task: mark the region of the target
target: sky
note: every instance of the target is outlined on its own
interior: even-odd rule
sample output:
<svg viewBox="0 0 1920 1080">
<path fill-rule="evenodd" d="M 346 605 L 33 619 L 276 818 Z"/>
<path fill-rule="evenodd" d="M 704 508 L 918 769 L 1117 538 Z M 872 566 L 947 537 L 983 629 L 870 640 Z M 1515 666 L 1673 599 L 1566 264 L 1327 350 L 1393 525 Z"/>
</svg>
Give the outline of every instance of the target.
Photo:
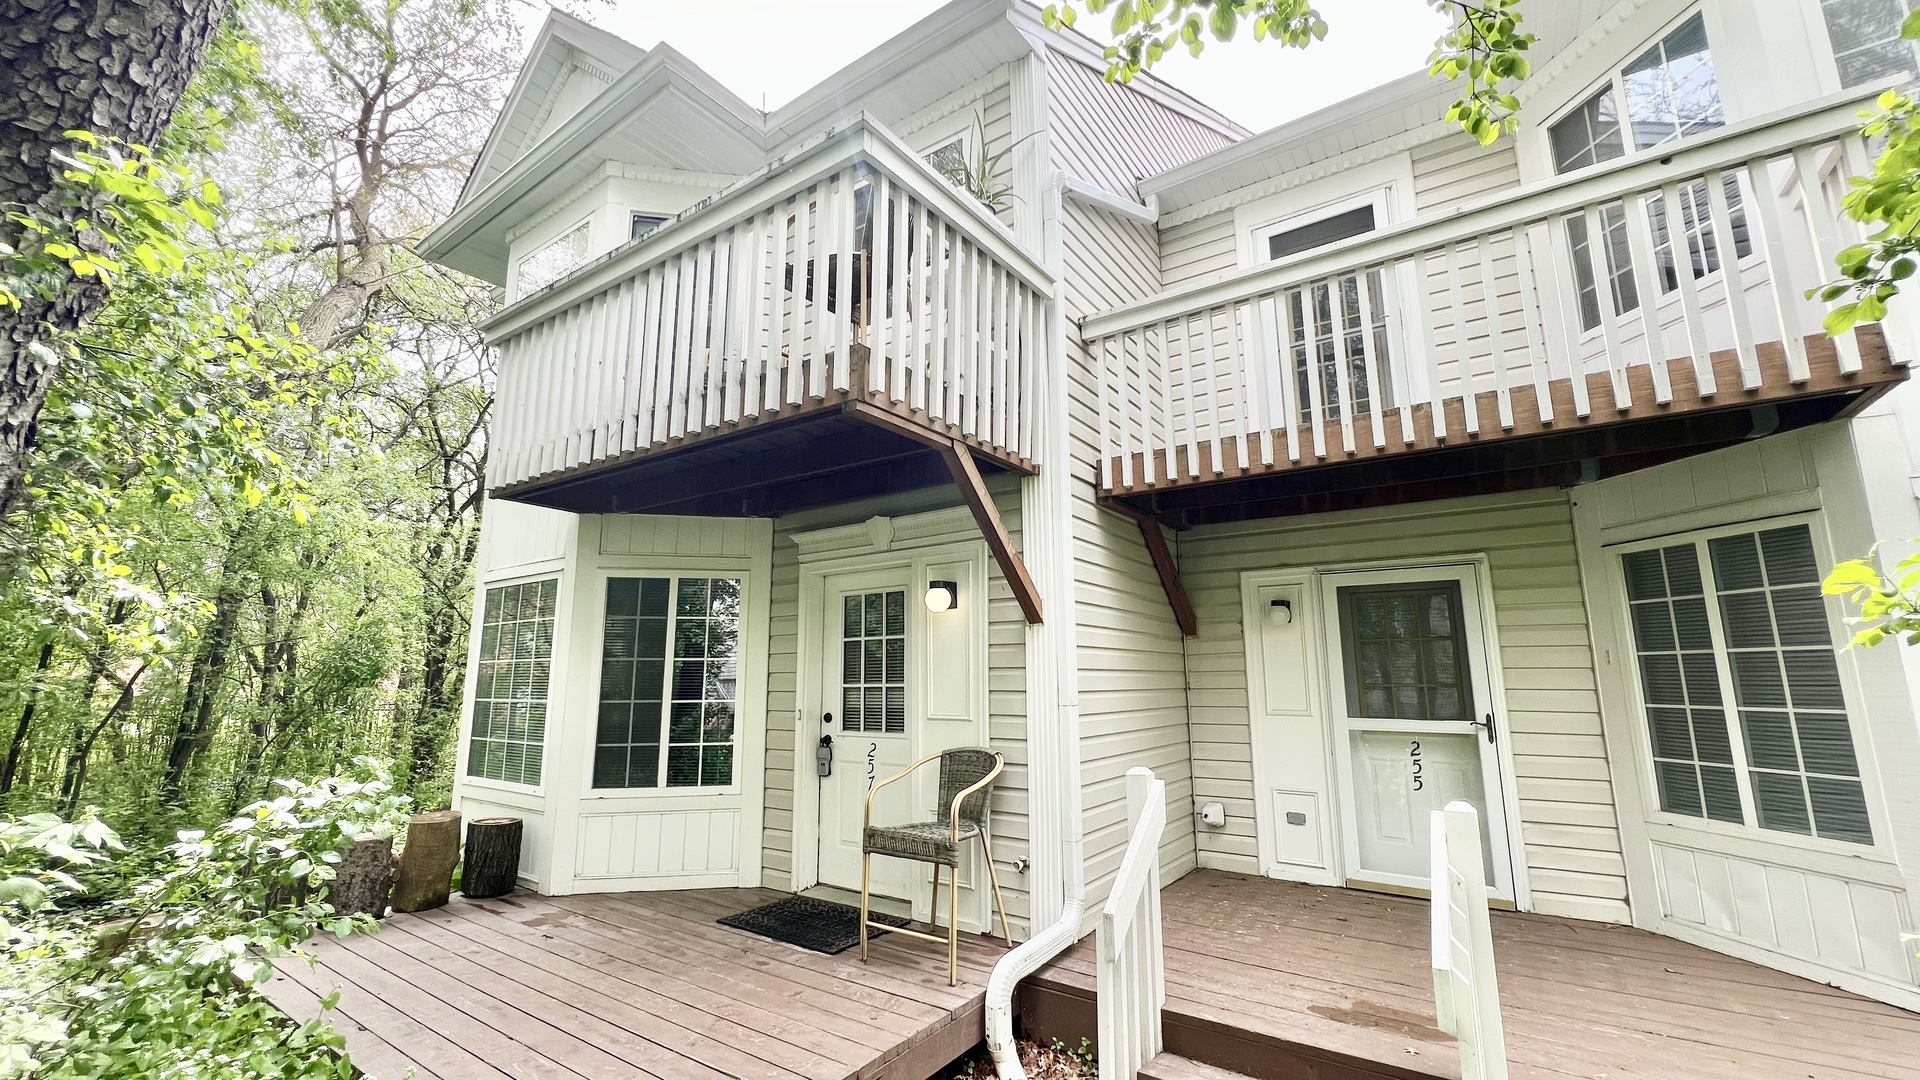
<svg viewBox="0 0 1920 1080">
<path fill-rule="evenodd" d="M 590 22 L 647 48 L 664 40 L 753 105 L 775 109 L 939 7 L 945 0 L 611 0 L 574 8 Z M 1245 39 L 1229 44 L 1210 42 L 1200 59 L 1170 53 L 1154 73 L 1251 129 L 1259 132 L 1422 68 L 1445 21 L 1422 0 L 1319 0 L 1317 6 L 1331 28 L 1326 39 L 1303 51 Z M 1083 13 L 1079 29 L 1105 44 L 1106 19 Z M 540 21 L 533 17 L 527 37 Z"/>
</svg>

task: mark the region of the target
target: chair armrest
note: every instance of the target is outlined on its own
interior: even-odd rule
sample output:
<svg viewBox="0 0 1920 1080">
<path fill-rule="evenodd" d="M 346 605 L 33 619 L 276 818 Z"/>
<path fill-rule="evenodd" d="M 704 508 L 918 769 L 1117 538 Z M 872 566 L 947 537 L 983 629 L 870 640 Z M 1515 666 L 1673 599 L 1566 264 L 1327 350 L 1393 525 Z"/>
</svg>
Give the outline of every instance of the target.
<svg viewBox="0 0 1920 1080">
<path fill-rule="evenodd" d="M 894 775 L 879 782 L 870 788 L 866 800 L 862 828 L 871 827 L 872 810 L 875 797 L 883 788 L 907 777 L 923 766 L 940 758 L 941 754 L 937 752 L 921 758 Z"/>
<path fill-rule="evenodd" d="M 1005 763 L 1004 755 L 996 753 L 996 763 L 993 769 L 979 781 L 957 793 L 952 801 L 949 814 L 950 830 L 950 840 L 957 844 L 959 840 L 959 812 L 966 799 L 992 784 L 1003 771 Z"/>
</svg>

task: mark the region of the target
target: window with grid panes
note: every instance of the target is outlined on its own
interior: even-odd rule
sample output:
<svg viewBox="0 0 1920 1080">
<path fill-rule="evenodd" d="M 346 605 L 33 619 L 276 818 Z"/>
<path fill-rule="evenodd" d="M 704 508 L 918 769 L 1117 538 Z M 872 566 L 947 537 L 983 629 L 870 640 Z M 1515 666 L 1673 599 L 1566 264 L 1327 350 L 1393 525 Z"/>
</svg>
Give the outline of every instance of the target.
<svg viewBox="0 0 1920 1080">
<path fill-rule="evenodd" d="M 1425 584 L 1345 587 L 1339 590 L 1343 653 L 1349 711 L 1356 717 L 1420 720 L 1465 720 L 1474 717 L 1460 590 L 1456 582 Z"/>
<path fill-rule="evenodd" d="M 1871 83 L 1896 74 L 1912 79 L 1920 67 L 1916 64 L 1913 43 L 1900 38 L 1900 27 L 1907 14 L 1920 6 L 1920 0 L 1820 0 L 1842 86 L 1850 87 Z"/>
<path fill-rule="evenodd" d="M 608 579 L 593 779 L 595 789 L 726 786 L 733 784 L 733 755 L 739 657 L 740 584 L 737 578 L 649 577 Z"/>
<path fill-rule="evenodd" d="M 468 776 L 535 786 L 541 782 L 547 701 L 557 589 L 556 578 L 486 589 L 484 600 L 467 765 Z"/>
<path fill-rule="evenodd" d="M 842 731 L 856 733 L 901 734 L 906 728 L 905 686 L 906 682 L 906 593 L 900 589 L 846 595 L 843 601 Z"/>
<path fill-rule="evenodd" d="M 1645 709 L 1662 811 L 1853 843 L 1873 843 L 1863 787 L 1821 591 L 1821 572 L 1808 525 L 1793 525 L 1676 543 L 1623 556 L 1642 702 Z"/>
<path fill-rule="evenodd" d="M 1702 17 L 1697 12 L 1633 59 L 1588 98 L 1548 128 L 1556 171 L 1562 173 L 1659 147 L 1665 143 L 1723 126 L 1725 121 Z M 1593 245 L 1584 215 L 1566 219 L 1582 330 L 1596 329 L 1601 323 L 1599 275 L 1608 279 L 1616 314 L 1636 310 L 1640 302 L 1631 255 L 1625 206 L 1617 202 L 1600 208 L 1604 243 Z M 1685 262 L 1696 279 L 1719 270 L 1720 255 L 1709 209 L 1706 181 L 1699 180 L 1680 186 L 1681 229 L 1688 251 L 1677 255 L 1664 200 L 1651 198 L 1646 204 L 1657 276 L 1663 294 L 1678 289 L 1677 268 Z M 1735 247 L 1742 258 L 1753 254 L 1737 176 L 1723 177 Z M 1628 102 L 1623 116 L 1620 100 Z"/>
</svg>

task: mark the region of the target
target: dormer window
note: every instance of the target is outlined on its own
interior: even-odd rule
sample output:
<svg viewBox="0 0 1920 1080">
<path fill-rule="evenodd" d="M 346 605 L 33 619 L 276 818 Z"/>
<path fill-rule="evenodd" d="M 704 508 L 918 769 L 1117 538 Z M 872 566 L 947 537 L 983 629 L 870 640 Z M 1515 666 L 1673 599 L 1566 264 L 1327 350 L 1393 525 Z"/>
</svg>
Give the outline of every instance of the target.
<svg viewBox="0 0 1920 1080">
<path fill-rule="evenodd" d="M 650 232 L 656 227 L 668 219 L 663 215 L 635 212 L 630 215 L 630 227 L 629 240 L 637 239 Z"/>
<path fill-rule="evenodd" d="M 522 258 L 518 264 L 517 277 L 518 294 L 523 297 L 546 287 L 585 263 L 588 259 L 591 219 L 588 219 Z"/>
</svg>

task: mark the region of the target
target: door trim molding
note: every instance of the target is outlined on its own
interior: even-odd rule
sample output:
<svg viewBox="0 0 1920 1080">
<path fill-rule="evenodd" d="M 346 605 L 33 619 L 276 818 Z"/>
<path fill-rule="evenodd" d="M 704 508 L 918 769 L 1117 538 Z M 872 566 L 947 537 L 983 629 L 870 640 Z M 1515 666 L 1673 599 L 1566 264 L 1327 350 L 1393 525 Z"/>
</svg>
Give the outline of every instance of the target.
<svg viewBox="0 0 1920 1080">
<path fill-rule="evenodd" d="M 969 620 L 970 683 L 977 745 L 989 745 L 988 705 L 988 554 L 985 542 L 973 534 L 971 516 L 965 507 L 894 519 L 875 518 L 871 521 L 797 536 L 803 554 L 799 568 L 794 685 L 794 727 L 790 889 L 797 893 L 820 885 L 819 851 L 822 786 L 813 766 L 813 749 L 818 733 L 817 705 L 823 691 L 820 678 L 826 656 L 820 630 L 828 578 L 847 574 L 908 568 L 910 582 L 924 578 L 927 565 L 965 563 L 970 567 L 972 602 L 963 595 L 963 612 Z M 908 588 L 909 625 L 924 625 L 925 610 L 917 589 Z M 963 904 L 962 920 L 979 918 Z M 885 546 L 873 542 L 874 535 L 893 539 Z M 917 681 L 910 675 L 910 694 Z M 872 523 L 886 520 L 885 529 Z"/>
</svg>

